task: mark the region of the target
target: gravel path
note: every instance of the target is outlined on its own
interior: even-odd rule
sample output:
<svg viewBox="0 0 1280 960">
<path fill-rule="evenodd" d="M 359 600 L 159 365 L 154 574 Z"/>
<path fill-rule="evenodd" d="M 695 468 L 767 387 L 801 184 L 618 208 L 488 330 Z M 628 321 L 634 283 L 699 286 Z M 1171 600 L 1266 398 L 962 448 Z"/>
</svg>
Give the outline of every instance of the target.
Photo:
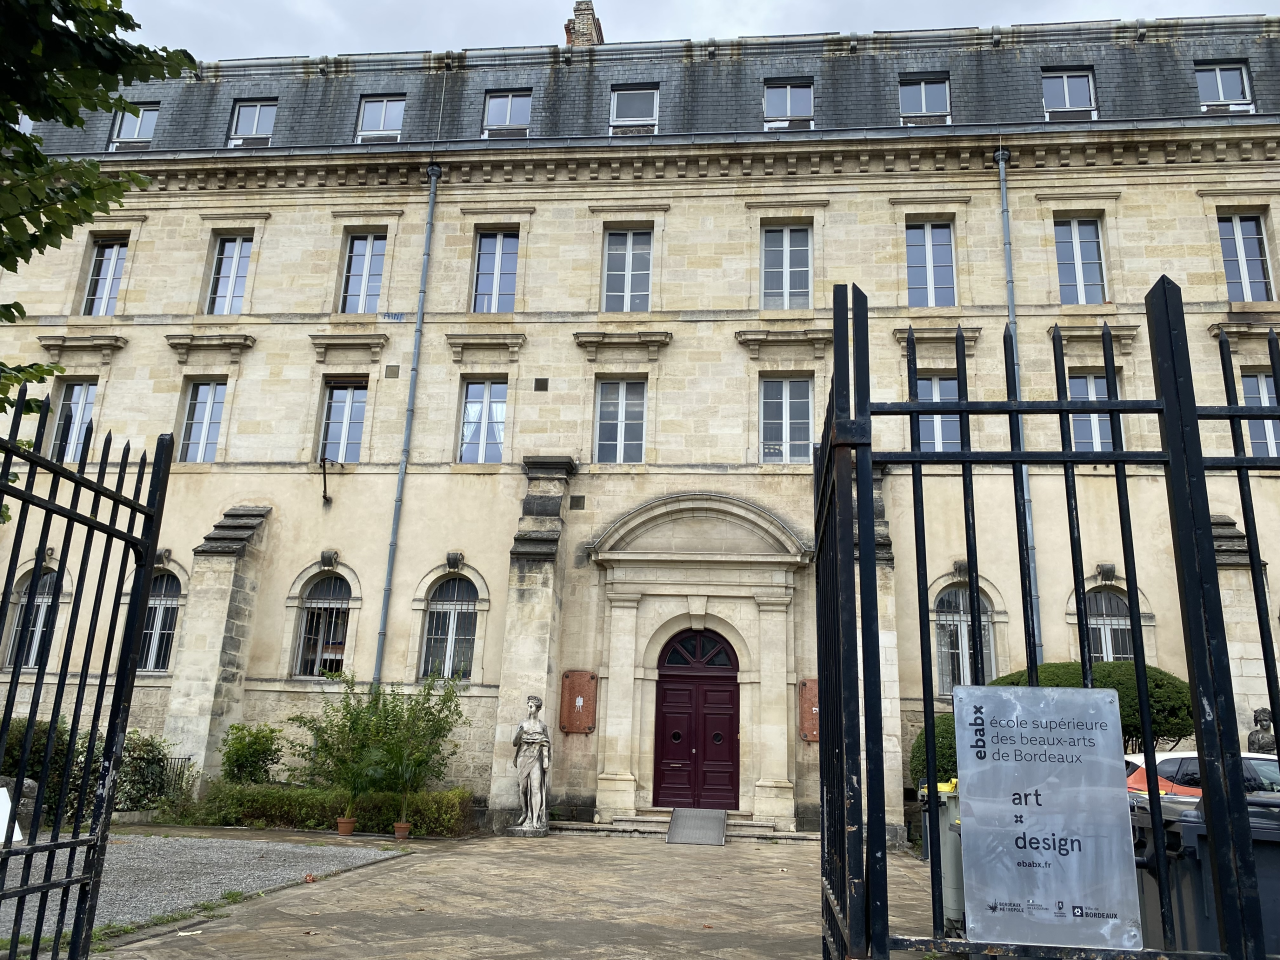
<svg viewBox="0 0 1280 960">
<path fill-rule="evenodd" d="M 230 839 L 120 835 L 110 840 L 96 916 L 96 925 L 135 923 L 157 915 L 188 909 L 198 902 L 217 901 L 229 890 L 248 894 L 287 883 L 302 881 L 307 873 L 318 876 L 392 857 L 395 853 L 365 846 L 306 844 Z M 0 904 L 0 931 L 10 931 L 13 920 L 13 900 Z M 31 897 L 24 911 L 23 931 L 31 930 L 39 897 Z M 49 910 L 56 920 L 57 894 L 50 896 Z M 32 873 L 43 871 L 43 860 L 38 857 Z M 64 860 L 60 859 L 54 875 L 60 875 Z M 45 925 L 46 936 L 53 928 L 48 919 Z M 11 868 L 21 869 L 19 859 Z"/>
</svg>

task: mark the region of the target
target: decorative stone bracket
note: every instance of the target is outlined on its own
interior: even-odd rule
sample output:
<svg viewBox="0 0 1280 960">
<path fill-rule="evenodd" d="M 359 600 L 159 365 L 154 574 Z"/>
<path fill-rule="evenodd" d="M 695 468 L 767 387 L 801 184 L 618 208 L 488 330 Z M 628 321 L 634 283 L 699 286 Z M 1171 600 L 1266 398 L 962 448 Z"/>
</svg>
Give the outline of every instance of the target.
<svg viewBox="0 0 1280 960">
<path fill-rule="evenodd" d="M 1260 341 L 1264 346 L 1273 327 L 1280 329 L 1280 311 L 1275 314 L 1267 315 L 1253 321 L 1231 321 L 1209 325 L 1208 332 L 1215 338 L 1227 336 L 1233 349 L 1239 349 L 1241 341 Z"/>
<path fill-rule="evenodd" d="M 171 334 L 166 336 L 166 340 L 177 355 L 179 364 L 184 366 L 188 361 L 191 352 L 196 350 L 229 349 L 231 364 L 239 364 L 243 350 L 252 349 L 256 342 L 256 338 L 246 334 L 225 334 L 205 335 Z"/>
<path fill-rule="evenodd" d="M 381 352 L 389 338 L 384 334 L 335 334 L 331 335 L 311 334 L 310 338 L 316 350 L 317 362 L 321 364 L 326 363 L 328 349 L 367 349 L 369 353 L 369 363 L 374 364 L 380 362 Z"/>
<path fill-rule="evenodd" d="M 898 328 L 893 330 L 893 334 L 901 349 L 904 359 L 907 354 L 908 332 L 913 329 L 918 350 L 922 346 L 953 348 L 956 330 L 954 326 L 949 327 L 930 327 Z M 963 328 L 966 358 L 972 359 L 975 354 L 976 344 L 982 331 L 980 327 Z"/>
<path fill-rule="evenodd" d="M 1101 354 L 1103 325 L 1059 325 L 1064 347 L 1064 353 L 1078 352 L 1082 348 L 1091 348 Z M 1133 342 L 1139 328 L 1137 324 L 1109 324 L 1112 333 L 1113 343 L 1121 355 L 1127 356 L 1131 354 Z M 1053 328 L 1049 327 L 1047 333 L 1052 339 Z"/>
<path fill-rule="evenodd" d="M 72 336 L 51 335 L 37 337 L 41 345 L 49 354 L 52 363 L 60 364 L 63 353 L 68 351 L 99 350 L 102 364 L 110 364 L 116 351 L 124 348 L 128 342 L 125 337 L 110 335 Z"/>
<path fill-rule="evenodd" d="M 462 362 L 465 349 L 484 349 L 507 350 L 509 363 L 518 363 L 520 349 L 527 341 L 525 334 L 446 334 L 446 339 L 452 351 L 454 363 Z"/>
<path fill-rule="evenodd" d="M 832 330 L 815 328 L 795 331 L 779 331 L 745 330 L 735 332 L 735 339 L 748 349 L 751 360 L 759 360 L 761 347 L 765 345 L 775 346 L 786 346 L 794 344 L 807 343 L 812 344 L 815 360 L 824 358 L 827 345 L 833 341 Z"/>
<path fill-rule="evenodd" d="M 642 331 L 633 333 L 613 333 L 579 332 L 574 334 L 575 344 L 586 350 L 588 362 L 595 362 L 600 348 L 621 348 L 629 346 L 643 346 L 647 348 L 649 362 L 657 361 L 659 350 L 668 346 L 674 336 L 670 332 L 660 331 Z"/>
</svg>

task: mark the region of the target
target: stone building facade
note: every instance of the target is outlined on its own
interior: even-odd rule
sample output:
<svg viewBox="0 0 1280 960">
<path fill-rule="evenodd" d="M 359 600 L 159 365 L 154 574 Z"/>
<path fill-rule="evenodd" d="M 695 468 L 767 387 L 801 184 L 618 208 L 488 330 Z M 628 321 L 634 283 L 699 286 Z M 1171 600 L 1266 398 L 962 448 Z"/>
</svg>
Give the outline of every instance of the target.
<svg viewBox="0 0 1280 960">
<path fill-rule="evenodd" d="M 213 774 L 225 727 L 313 710 L 330 669 L 412 685 L 442 670 L 465 676 L 466 726 L 451 777 L 485 799 L 498 826 L 517 805 L 510 741 L 530 693 L 543 697 L 554 740 L 551 799 L 562 815 L 608 820 L 675 803 L 731 806 L 784 830 L 816 827 L 819 771 L 804 689 L 816 680 L 811 443 L 829 391 L 831 285 L 857 281 L 871 300 L 873 399 L 906 399 L 905 330 L 914 327 L 930 391 L 955 385 L 954 329 L 962 327 L 974 398 L 1002 399 L 1006 285 L 996 149 L 1008 147 L 1013 275 L 1026 397 L 1054 395 L 1049 329 L 1061 325 L 1073 384 L 1096 390 L 1103 322 L 1115 332 L 1123 396 L 1153 395 L 1142 297 L 1161 273 L 1183 285 L 1204 398 L 1222 398 L 1216 337 L 1230 337 L 1244 389 L 1273 404 L 1264 333 L 1275 320 L 1273 203 L 1280 197 L 1280 19 L 1260 17 L 608 45 L 588 3 L 578 3 L 561 47 L 202 63 L 191 75 L 131 91 L 140 118 L 88 115 L 83 129 L 37 128 L 48 149 L 147 174 L 151 185 L 47 255 L 0 279 L 0 299 L 23 302 L 27 320 L 3 331 L 5 357 L 64 366 L 48 388 L 57 412 L 148 448 L 166 431 L 178 439 L 162 540 L 165 554 L 132 717 Z M 882 478 L 881 642 L 892 819 L 902 820 L 905 762 L 923 710 L 910 489 L 892 470 Z M 1009 473 L 978 471 L 980 573 L 996 674 L 1025 665 Z M 1186 676 L 1161 478 L 1133 471 L 1147 649 L 1153 664 Z M 1078 657 L 1060 472 L 1033 470 L 1042 644 L 1047 661 Z M 930 486 L 930 589 L 935 674 L 968 680 L 948 641 L 968 615 L 954 595 L 965 553 L 958 480 Z M 1084 553 L 1106 657 L 1127 655 L 1112 603 L 1122 589 L 1112 480 L 1099 470 L 1080 472 Z M 439 168 L 414 423 L 384 644 L 378 638 L 433 165 Z M 1242 723 L 1264 698 L 1248 571 L 1223 548 Z M 1233 481 L 1211 485 L 1226 545 L 1241 514 Z M 1280 523 L 1280 495 L 1266 477 L 1254 489 L 1261 528 Z M 1130 446 L 1158 446 L 1155 424 L 1135 415 L 1125 425 Z M 974 421 L 975 446 L 1007 444 L 1006 423 Z M 1057 447 L 1057 422 L 1028 424 L 1030 445 Z M 1264 279 L 1231 287 L 1236 268 Z"/>
</svg>

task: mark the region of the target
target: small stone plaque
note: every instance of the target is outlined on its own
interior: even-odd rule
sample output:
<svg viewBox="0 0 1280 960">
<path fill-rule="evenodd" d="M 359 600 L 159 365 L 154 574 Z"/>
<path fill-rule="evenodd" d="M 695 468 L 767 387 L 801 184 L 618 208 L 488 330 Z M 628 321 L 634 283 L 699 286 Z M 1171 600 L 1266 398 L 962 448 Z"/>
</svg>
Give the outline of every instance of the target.
<svg viewBox="0 0 1280 960">
<path fill-rule="evenodd" d="M 590 734 L 594 732 L 596 721 L 596 706 L 598 677 L 594 672 L 578 670 L 564 672 L 562 678 L 560 720 L 560 730 L 567 734 Z"/>
<path fill-rule="evenodd" d="M 799 721 L 800 737 L 802 741 L 809 743 L 817 743 L 819 738 L 818 680 L 814 678 L 801 680 L 798 687 Z"/>
</svg>

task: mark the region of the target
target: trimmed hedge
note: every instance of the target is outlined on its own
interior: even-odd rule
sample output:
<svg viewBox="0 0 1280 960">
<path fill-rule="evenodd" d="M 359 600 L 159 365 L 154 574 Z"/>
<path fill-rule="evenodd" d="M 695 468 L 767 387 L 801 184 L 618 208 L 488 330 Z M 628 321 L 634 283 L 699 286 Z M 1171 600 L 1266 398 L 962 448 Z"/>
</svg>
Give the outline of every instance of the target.
<svg viewBox="0 0 1280 960">
<path fill-rule="evenodd" d="M 336 819 L 345 812 L 347 794 L 342 790 L 271 785 L 239 785 L 214 780 L 201 801 L 161 805 L 159 821 L 198 826 L 245 826 L 261 829 L 307 829 L 336 830 Z M 412 836 L 458 837 L 469 833 L 473 826 L 472 795 L 465 788 L 439 791 L 421 791 L 409 797 L 409 818 Z M 379 792 L 362 795 L 356 802 L 357 831 L 392 835 L 401 810 L 401 795 L 394 793 Z"/>
<path fill-rule="evenodd" d="M 957 777 L 957 764 L 954 713 L 935 713 L 936 770 L 938 782 L 944 783 Z M 913 745 L 910 758 L 910 772 L 912 786 L 918 785 L 920 781 L 926 778 L 926 747 L 925 732 L 922 728 Z"/>
</svg>

